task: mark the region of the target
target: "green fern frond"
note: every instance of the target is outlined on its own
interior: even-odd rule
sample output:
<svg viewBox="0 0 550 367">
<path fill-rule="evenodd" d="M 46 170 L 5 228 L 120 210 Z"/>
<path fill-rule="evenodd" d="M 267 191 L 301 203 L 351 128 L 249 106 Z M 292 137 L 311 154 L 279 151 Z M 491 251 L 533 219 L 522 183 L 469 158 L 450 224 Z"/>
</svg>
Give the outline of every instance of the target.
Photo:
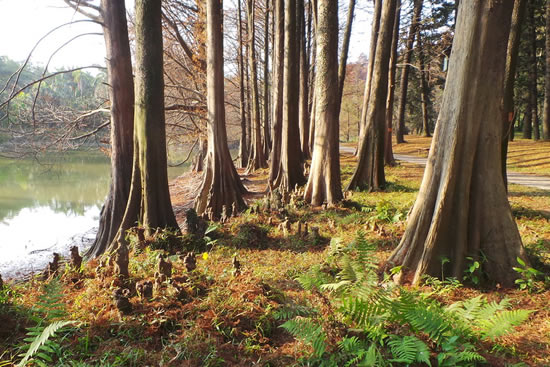
<svg viewBox="0 0 550 367">
<path fill-rule="evenodd" d="M 35 307 L 34 306 L 34 311 L 42 315 L 44 315 L 38 319 L 48 321 L 66 317 L 65 304 L 62 300 L 63 298 L 63 289 L 62 284 L 58 278 L 54 278 L 43 286 L 43 293 L 40 295 Z"/>
<path fill-rule="evenodd" d="M 532 311 L 530 310 L 523 310 L 502 311 L 485 320 L 481 319 L 477 322 L 482 332 L 482 337 L 493 339 L 508 333 L 513 330 L 513 327 L 518 325 L 527 319 Z"/>
<path fill-rule="evenodd" d="M 284 321 L 292 319 L 298 316 L 307 317 L 314 315 L 316 312 L 315 310 L 309 307 L 300 305 L 283 305 L 283 306 L 274 311 L 273 314 L 274 319 L 280 321 Z"/>
<path fill-rule="evenodd" d="M 378 293 L 370 293 L 374 296 L 369 300 L 351 296 L 343 299 L 342 308 L 343 313 L 359 326 L 368 329 L 381 323 L 387 318 L 387 303 L 383 302 L 383 297 L 378 298 Z"/>
<path fill-rule="evenodd" d="M 309 344 L 313 347 L 313 354 L 317 357 L 321 357 L 327 349 L 326 340 L 326 336 L 321 325 L 315 324 L 311 319 L 298 317 L 285 323 L 280 326 L 286 330 L 295 337 Z"/>
<path fill-rule="evenodd" d="M 315 265 L 308 272 L 301 274 L 295 278 L 302 287 L 306 290 L 319 289 L 322 284 L 331 283 L 334 281 L 330 276 L 322 271 L 319 265 Z"/>
<path fill-rule="evenodd" d="M 392 354 L 397 358 L 390 361 L 409 364 L 417 362 L 422 362 L 431 367 L 431 363 L 429 358 L 430 354 L 428 348 L 424 342 L 413 336 L 404 336 L 402 337 L 394 335 L 388 343 L 389 344 Z"/>
<path fill-rule="evenodd" d="M 47 341 L 58 331 L 64 327 L 71 324 L 75 324 L 75 321 L 56 321 L 45 327 L 41 334 L 36 336 L 37 337 L 33 340 L 23 358 L 16 367 L 21 367 L 26 365 L 27 361 L 34 356 Z M 44 353 L 40 356 L 44 358 L 43 355 Z"/>
</svg>

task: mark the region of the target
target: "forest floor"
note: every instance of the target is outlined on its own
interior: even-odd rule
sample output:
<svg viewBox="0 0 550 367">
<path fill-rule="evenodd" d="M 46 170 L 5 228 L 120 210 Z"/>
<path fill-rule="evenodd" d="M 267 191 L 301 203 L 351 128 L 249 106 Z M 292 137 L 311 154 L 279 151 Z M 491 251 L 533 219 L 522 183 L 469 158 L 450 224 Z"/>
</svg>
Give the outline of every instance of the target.
<svg viewBox="0 0 550 367">
<path fill-rule="evenodd" d="M 118 281 L 96 269 L 98 260 L 87 261 L 78 275 L 66 267 L 60 277 L 44 281 L 37 277 L 28 282 L 6 287 L 0 293 L 0 360 L 7 364 L 18 360 L 35 335 L 25 335 L 31 328 L 60 320 L 74 320 L 78 322 L 58 332 L 34 360 L 35 365 L 85 366 L 246 366 L 345 365 L 354 358 L 365 361 L 374 355 L 374 365 L 401 365 L 394 349 L 398 334 L 403 345 L 413 334 L 428 346 L 430 365 L 471 365 L 455 357 L 475 350 L 492 366 L 550 366 L 550 292 L 543 274 L 550 274 L 550 192 L 514 185 L 510 186 L 509 199 L 533 268 L 525 266 L 524 289 L 501 289 L 498 285 L 482 284 L 483 274 L 472 271 L 462 283 L 452 279 L 441 281 L 429 277 L 422 286 L 387 291 L 409 295 L 428 310 L 443 312 L 443 307 L 463 301 L 470 302 L 480 296 L 491 302 L 504 301 L 513 310 L 530 310 L 529 318 L 506 335 L 497 338 L 465 337 L 452 328 L 442 329 L 438 340 L 431 331 L 414 331 L 414 326 L 389 321 L 382 327 L 361 328 L 361 319 L 345 314 L 345 299 L 319 285 L 321 280 L 338 282 L 334 276 L 346 268 L 345 253 L 362 254 L 354 248 L 362 237 L 368 243 L 370 264 L 363 264 L 366 274 L 384 261 L 398 244 L 405 228 L 406 216 L 415 199 L 423 173 L 423 167 L 406 162 L 386 169 L 388 185 L 384 191 L 371 193 L 353 192 L 342 206 L 326 209 L 309 207 L 300 202 L 281 211 L 245 212 L 199 238 L 187 235 L 175 239 L 164 232 L 146 240 L 147 246 L 133 238 L 129 269 L 132 283 L 154 278 L 159 247 L 172 246 L 173 281 L 160 284 L 151 299 L 141 299 L 133 293 L 129 299 L 134 309 L 126 316 L 117 309 L 112 295 Z M 188 173 L 171 182 L 172 201 L 178 220 L 183 223 L 186 209 L 191 207 L 201 180 L 200 175 Z M 267 170 L 243 178 L 251 193 L 247 198 L 250 206 L 262 205 L 261 198 L 266 186 Z M 396 153 L 413 154 L 430 143 L 408 137 L 410 143 L 395 147 Z M 344 186 L 353 172 L 355 161 L 351 155 L 341 155 Z M 180 254 L 193 250 L 197 254 L 195 270 L 188 272 Z M 373 301 L 383 290 L 373 290 L 380 281 L 366 283 Z M 309 224 L 310 234 L 297 233 L 298 221 Z M 290 232 L 280 226 L 287 217 L 293 223 Z M 364 280 L 356 267 L 346 270 Z M 360 347 L 369 339 L 376 348 Z M 319 228 L 320 238 L 311 234 L 312 227 Z M 237 271 L 233 260 L 238 259 L 240 266 Z M 379 317 L 394 311 L 387 308 Z"/>
</svg>

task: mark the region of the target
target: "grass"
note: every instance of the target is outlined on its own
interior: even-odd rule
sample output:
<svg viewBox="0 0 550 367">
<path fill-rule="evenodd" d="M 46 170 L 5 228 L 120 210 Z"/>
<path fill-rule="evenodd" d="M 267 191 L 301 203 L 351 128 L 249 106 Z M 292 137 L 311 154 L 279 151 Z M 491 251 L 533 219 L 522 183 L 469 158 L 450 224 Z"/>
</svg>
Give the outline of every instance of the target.
<svg viewBox="0 0 550 367">
<path fill-rule="evenodd" d="M 174 276 L 183 292 L 166 282 L 153 299 L 141 301 L 136 297 L 129 298 L 135 308 L 130 315 L 121 315 L 113 304 L 113 277 L 98 278 L 95 271 L 97 260 L 86 262 L 82 275 L 77 279 L 71 274 L 62 275 L 64 305 L 69 319 L 81 322 L 81 326 L 71 331 L 63 341 L 61 350 L 55 360 L 58 365 L 72 361 L 79 366 L 133 366 L 154 365 L 175 366 L 292 366 L 311 352 L 310 348 L 279 327 L 283 322 L 278 315 L 288 309 L 308 310 L 331 320 L 330 309 L 326 296 L 302 290 L 295 278 L 318 265 L 322 271 L 331 271 L 327 259 L 331 238 L 340 238 L 343 243 L 349 243 L 358 231 L 365 232 L 367 239 L 377 245 L 375 257 L 380 263 L 387 258 L 404 232 L 406 215 L 416 197 L 423 171 L 420 166 L 405 163 L 385 169 L 389 185 L 385 191 L 372 193 L 354 192 L 348 205 L 324 211 L 318 208 L 300 207 L 289 210 L 289 217 L 308 222 L 309 227 L 319 227 L 322 239 L 315 243 L 309 238 L 302 238 L 293 233 L 286 237 L 278 227 L 282 219 L 274 214 L 243 214 L 220 227 L 215 235 L 218 240 L 207 255 L 197 254 L 197 269 L 188 275 L 180 258 L 174 257 Z M 491 365 L 511 365 L 522 362 L 530 366 L 550 366 L 550 294 L 548 290 L 537 293 L 516 289 L 479 289 L 449 286 L 440 301 L 448 304 L 483 294 L 492 302 L 508 297 L 513 308 L 535 310 L 526 322 L 509 335 L 478 346 Z M 544 272 L 550 267 L 550 192 L 510 185 L 510 202 L 524 242 L 533 260 L 531 264 Z M 27 326 L 31 325 L 32 308 L 39 296 L 41 279 L 9 286 L 14 291 L 6 304 L 0 304 L 0 352 L 0 360 L 18 361 L 17 355 Z M 131 253 L 130 273 L 133 281 L 153 278 L 159 251 L 147 249 Z M 347 155 L 342 157 L 343 182 L 349 180 L 355 160 Z M 404 145 L 412 155 L 427 139 L 407 137 L 410 143 Z M 231 261 L 235 255 L 241 264 L 240 274 L 235 272 Z M 342 320 L 334 320 L 326 327 L 335 327 L 334 332 L 340 331 Z M 420 290 L 433 294 L 434 286 L 423 286 Z M 266 177 L 264 173 L 253 179 L 260 181 Z M 273 222 L 272 226 L 267 225 L 269 216 Z"/>
</svg>

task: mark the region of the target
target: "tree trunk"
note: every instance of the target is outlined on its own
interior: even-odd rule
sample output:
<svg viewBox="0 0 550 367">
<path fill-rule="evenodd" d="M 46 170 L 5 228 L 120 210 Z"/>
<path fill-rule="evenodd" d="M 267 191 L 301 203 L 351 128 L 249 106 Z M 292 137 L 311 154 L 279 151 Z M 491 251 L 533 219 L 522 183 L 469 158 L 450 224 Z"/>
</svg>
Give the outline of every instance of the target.
<svg viewBox="0 0 550 367">
<path fill-rule="evenodd" d="M 357 152 L 358 153 L 360 149 L 361 141 L 365 128 L 367 116 L 367 108 L 369 105 L 369 101 L 371 90 L 372 78 L 374 67 L 376 52 L 377 42 L 379 34 L 382 6 L 382 0 L 374 0 L 375 6 L 371 34 L 369 57 L 367 67 L 367 71 L 361 116 Z"/>
<path fill-rule="evenodd" d="M 337 116 L 340 116 L 341 106 L 344 86 L 346 74 L 347 60 L 349 51 L 349 47 L 351 36 L 352 27 L 354 15 L 356 0 L 349 0 L 347 17 L 343 40 L 342 44 L 342 48 L 339 61 L 338 70 L 338 85 Z"/>
<path fill-rule="evenodd" d="M 308 86 L 309 80 L 309 67 L 307 58 L 306 37 L 305 11 L 304 2 L 306 0 L 297 0 L 297 17 L 298 21 L 299 43 L 300 72 L 299 113 L 300 141 L 302 154 L 305 160 L 311 158 L 311 154 L 309 148 L 309 125 L 310 121 L 309 110 L 309 90 Z"/>
<path fill-rule="evenodd" d="M 395 16 L 392 40 L 390 59 L 390 66 L 388 84 L 388 93 L 386 105 L 385 128 L 384 160 L 386 165 L 393 166 L 395 165 L 395 161 L 393 153 L 392 144 L 393 111 L 395 90 L 396 69 L 397 55 L 397 50 L 399 39 L 399 32 L 401 8 L 401 0 L 398 0 Z"/>
<path fill-rule="evenodd" d="M 414 0 L 414 6 L 412 18 L 403 58 L 403 66 L 401 74 L 399 102 L 398 106 L 396 130 L 396 137 L 397 143 L 404 143 L 405 127 L 405 114 L 407 98 L 408 84 L 408 79 L 410 71 L 410 65 L 412 57 L 412 53 L 414 42 L 421 17 L 423 1 L 421 0 Z"/>
<path fill-rule="evenodd" d="M 284 31 L 284 0 L 273 0 L 274 16 L 274 37 L 273 56 L 272 97 L 273 108 L 272 106 L 272 138 L 271 163 L 269 180 L 270 186 L 274 183 L 279 173 L 281 152 L 282 136 L 283 97 L 283 87 Z"/>
<path fill-rule="evenodd" d="M 311 58 L 309 74 L 310 79 L 309 84 L 310 105 L 309 112 L 310 119 L 309 124 L 309 149 L 310 155 L 312 154 L 314 149 L 315 129 L 315 118 L 316 114 L 315 111 L 316 105 L 315 100 L 316 96 L 315 87 L 316 65 L 316 38 L 315 36 L 317 24 L 317 0 L 310 0 L 310 9 L 311 15 L 310 24 L 312 25 L 310 31 L 310 38 L 312 43 L 310 52 Z"/>
<path fill-rule="evenodd" d="M 246 190 L 242 184 L 232 161 L 227 143 L 224 97 L 224 84 L 223 37 L 222 28 L 223 18 L 221 1 L 215 0 L 207 0 L 207 95 L 208 121 L 208 152 L 206 162 L 206 168 L 200 192 L 195 203 L 197 213 L 202 214 L 208 209 L 212 209 L 212 219 L 219 219 L 224 205 L 231 212 L 234 204 L 236 210 L 243 210 L 246 206 L 242 197 Z"/>
<path fill-rule="evenodd" d="M 269 156 L 271 145 L 270 131 L 269 114 L 269 107 L 270 103 L 269 98 L 269 49 L 269 7 L 266 3 L 265 16 L 265 22 L 264 45 L 264 110 L 263 108 L 264 116 L 263 120 L 264 122 L 263 147 L 265 160 Z"/>
<path fill-rule="evenodd" d="M 206 157 L 207 151 L 207 142 L 205 139 L 199 138 L 199 149 L 197 153 L 193 159 L 192 166 L 192 171 L 195 172 L 203 172 L 204 168 L 204 161 Z"/>
<path fill-rule="evenodd" d="M 239 82 L 239 90 L 241 133 L 239 149 L 239 162 L 241 168 L 245 168 L 248 164 L 247 135 L 246 109 L 245 102 L 245 83 L 244 70 L 243 49 L 243 45 L 241 9 L 241 0 L 237 0 L 238 10 L 238 38 L 239 48 L 238 52 Z"/>
<path fill-rule="evenodd" d="M 513 139 L 513 123 L 516 114 L 514 111 L 514 87 L 517 63 L 521 34 L 521 30 L 526 8 L 527 0 L 515 0 L 514 5 L 511 22 L 511 28 L 507 46 L 506 63 L 504 86 L 503 113 L 502 119 L 503 125 L 502 154 L 501 152 L 502 170 L 502 177 L 507 188 L 507 172 L 506 165 L 507 159 L 508 141 Z"/>
<path fill-rule="evenodd" d="M 296 46 L 297 38 L 296 20 L 297 16 L 296 11 L 296 0 L 289 0 L 285 2 L 285 18 L 284 53 L 283 108 L 282 131 L 281 159 L 279 173 L 274 187 L 283 187 L 289 190 L 294 188 L 296 184 L 301 186 L 306 182 L 303 171 L 303 161 L 300 146 L 298 106 L 299 98 L 298 94 L 299 90 L 299 57 Z"/>
<path fill-rule="evenodd" d="M 134 156 L 131 191 L 122 223 L 116 237 L 119 242 L 125 241 L 124 237 L 126 230 L 137 224 L 135 218 L 139 219 L 148 235 L 158 228 L 167 228 L 179 230 L 171 205 L 167 174 L 166 142 L 164 108 L 163 49 L 163 42 L 161 22 L 161 7 L 159 1 L 149 0 L 137 0 L 135 4 L 136 70 L 135 76 L 134 137 Z"/>
<path fill-rule="evenodd" d="M 511 268 L 517 264 L 516 257 L 526 259 L 520 236 L 512 214 L 501 175 L 500 158 L 500 147 L 503 127 L 501 118 L 502 88 L 494 88 L 504 83 L 506 51 L 513 2 L 482 2 L 475 0 L 463 0 L 460 7 L 448 74 L 439 117 L 419 194 L 409 217 L 406 230 L 400 244 L 388 261 L 388 266 L 402 265 L 397 281 L 418 283 L 422 275 L 462 277 L 470 256 L 481 265 L 480 271 L 491 280 L 504 286 L 513 286 L 517 275 Z M 450 260 L 447 265 L 442 259 Z"/>
<path fill-rule="evenodd" d="M 252 107 L 251 124 L 253 128 L 253 134 L 251 138 L 251 148 L 247 172 L 252 172 L 258 169 L 265 168 L 267 167 L 267 163 L 262 146 L 261 122 L 260 117 L 259 92 L 258 87 L 257 64 L 255 46 L 255 26 L 254 22 L 255 18 L 254 14 L 255 10 L 255 0 L 247 0 L 247 10 L 248 42 L 248 54 L 251 83 L 251 101 Z"/>
<path fill-rule="evenodd" d="M 305 191 L 305 200 L 315 206 L 321 205 L 325 201 L 329 204 L 335 204 L 343 199 L 340 177 L 339 143 L 338 95 L 330 92 L 338 88 L 337 56 L 338 48 L 338 2 L 331 0 L 318 0 L 318 19 L 316 36 L 317 40 L 317 56 L 316 91 L 319 93 L 316 98 L 316 128 L 315 145 L 309 178 Z"/>
<path fill-rule="evenodd" d="M 524 120 L 523 131 L 523 138 L 526 139 L 531 139 L 532 137 L 532 117 L 531 104 L 530 100 L 528 100 L 526 106 L 525 116 Z"/>
<path fill-rule="evenodd" d="M 529 65 L 529 96 L 530 100 L 532 117 L 531 116 L 533 139 L 536 141 L 540 139 L 540 135 L 538 113 L 538 100 L 537 81 L 538 77 L 537 62 L 537 51 L 536 32 L 535 5 L 532 0 L 529 5 L 530 30 Z"/>
<path fill-rule="evenodd" d="M 423 131 L 423 137 L 431 137 L 429 125 L 428 104 L 429 106 L 429 87 L 427 82 L 425 73 L 426 73 L 425 67 L 424 52 L 420 32 L 418 32 L 417 39 L 418 58 L 420 78 L 421 86 L 420 84 L 421 98 L 422 117 L 423 121 L 422 125 Z"/>
<path fill-rule="evenodd" d="M 545 49 L 546 49 L 545 62 L 546 67 L 545 72 L 545 91 L 544 108 L 543 127 L 542 125 L 543 133 L 543 139 L 548 141 L 550 138 L 550 2 L 547 1 L 546 6 L 546 30 Z"/>
<path fill-rule="evenodd" d="M 98 256 L 102 254 L 113 240 L 121 224 L 129 195 L 132 172 L 134 113 L 134 92 L 130 49 L 129 44 L 127 23 L 124 2 L 117 2 L 102 0 L 101 5 L 103 13 L 103 25 L 106 48 L 106 55 L 111 115 L 111 180 L 109 192 L 100 215 L 99 226 L 95 241 L 87 252 L 87 256 Z"/>
<path fill-rule="evenodd" d="M 383 1 L 378 39 L 374 56 L 374 65 L 369 96 L 365 100 L 369 104 L 362 109 L 366 112 L 366 122 L 363 135 L 361 137 L 358 153 L 359 161 L 349 184 L 347 190 L 379 190 L 385 185 L 384 164 L 385 115 L 388 86 L 389 65 L 397 0 Z"/>
</svg>

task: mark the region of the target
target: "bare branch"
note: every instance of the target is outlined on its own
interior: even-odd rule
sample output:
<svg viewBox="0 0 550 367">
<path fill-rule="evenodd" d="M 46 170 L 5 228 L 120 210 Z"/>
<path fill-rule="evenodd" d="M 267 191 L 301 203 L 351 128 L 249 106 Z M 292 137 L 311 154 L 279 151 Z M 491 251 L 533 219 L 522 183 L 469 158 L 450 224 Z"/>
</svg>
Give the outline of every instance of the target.
<svg viewBox="0 0 550 367">
<path fill-rule="evenodd" d="M 102 129 L 107 126 L 110 125 L 110 120 L 107 120 L 107 121 L 99 126 L 95 129 L 89 132 L 79 136 L 67 139 L 70 141 L 74 141 L 82 139 L 90 136 L 95 134 Z"/>
</svg>

